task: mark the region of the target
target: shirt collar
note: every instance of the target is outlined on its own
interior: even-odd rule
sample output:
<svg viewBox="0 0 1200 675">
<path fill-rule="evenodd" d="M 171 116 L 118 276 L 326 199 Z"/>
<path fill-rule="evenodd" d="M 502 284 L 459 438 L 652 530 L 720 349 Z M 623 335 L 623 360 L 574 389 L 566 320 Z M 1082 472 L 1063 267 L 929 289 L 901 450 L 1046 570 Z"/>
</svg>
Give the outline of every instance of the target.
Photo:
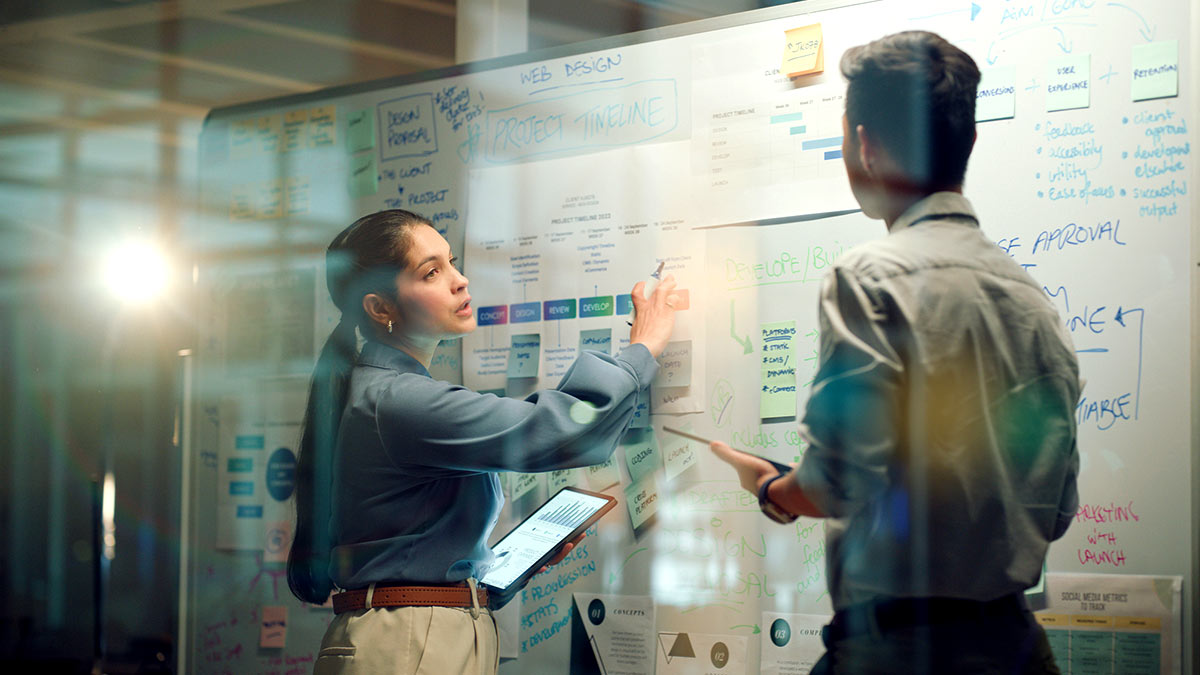
<svg viewBox="0 0 1200 675">
<path fill-rule="evenodd" d="M 357 364 L 394 370 L 403 373 L 412 373 L 432 377 L 427 369 L 419 362 L 411 356 L 401 350 L 376 341 L 368 341 L 364 345 Z"/>
<path fill-rule="evenodd" d="M 979 221 L 969 200 L 961 194 L 956 192 L 943 191 L 930 194 L 912 205 L 895 221 L 890 229 L 890 233 L 896 233 L 914 225 L 921 221 L 932 219 L 943 219 L 965 221 L 969 224 L 978 227 Z"/>
</svg>

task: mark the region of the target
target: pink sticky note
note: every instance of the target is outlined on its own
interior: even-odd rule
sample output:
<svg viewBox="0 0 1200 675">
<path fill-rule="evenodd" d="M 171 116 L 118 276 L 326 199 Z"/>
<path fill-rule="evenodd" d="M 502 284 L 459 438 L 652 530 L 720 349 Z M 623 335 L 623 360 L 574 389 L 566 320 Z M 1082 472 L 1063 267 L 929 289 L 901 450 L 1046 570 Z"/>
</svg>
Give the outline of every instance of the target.
<svg viewBox="0 0 1200 675">
<path fill-rule="evenodd" d="M 286 643 L 287 623 L 287 606 L 262 606 L 261 615 L 260 648 L 284 648 Z"/>
</svg>

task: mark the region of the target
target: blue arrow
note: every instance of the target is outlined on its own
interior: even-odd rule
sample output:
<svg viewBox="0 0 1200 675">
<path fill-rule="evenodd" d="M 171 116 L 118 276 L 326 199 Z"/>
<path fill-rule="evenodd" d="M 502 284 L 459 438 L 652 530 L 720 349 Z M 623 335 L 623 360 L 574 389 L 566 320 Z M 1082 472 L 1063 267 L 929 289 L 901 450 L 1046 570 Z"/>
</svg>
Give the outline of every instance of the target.
<svg viewBox="0 0 1200 675">
<path fill-rule="evenodd" d="M 979 4 L 973 2 L 971 8 L 971 21 L 975 20 L 981 11 L 981 8 Z"/>
<path fill-rule="evenodd" d="M 1054 29 L 1059 33 L 1060 37 L 1058 45 L 1063 51 L 1065 53 L 1070 53 L 1074 43 L 1069 44 L 1065 44 L 1066 38 L 1064 31 L 1055 25 Z"/>
<path fill-rule="evenodd" d="M 993 41 L 989 47 L 988 51 L 987 60 L 988 65 L 994 65 L 998 59 L 998 55 L 993 57 L 993 50 L 997 43 L 996 41 Z"/>
<path fill-rule="evenodd" d="M 1120 3 L 1109 2 L 1107 6 L 1114 7 L 1119 7 L 1129 11 L 1136 15 L 1143 24 L 1139 31 L 1145 40 L 1149 42 L 1153 40 L 1156 33 L 1156 27 L 1152 28 L 1143 16 L 1136 9 Z"/>
<path fill-rule="evenodd" d="M 1139 314 L 1139 350 L 1138 367 L 1137 386 L 1135 400 L 1135 411 L 1134 420 L 1138 419 L 1138 412 L 1140 408 L 1140 388 L 1142 373 L 1142 359 L 1143 345 L 1144 323 L 1144 309 L 1140 308 L 1136 308 L 1125 310 L 1119 306 L 1115 317 L 1115 319 L 1121 326 L 1126 327 L 1124 319 L 1127 315 L 1135 312 Z"/>
</svg>

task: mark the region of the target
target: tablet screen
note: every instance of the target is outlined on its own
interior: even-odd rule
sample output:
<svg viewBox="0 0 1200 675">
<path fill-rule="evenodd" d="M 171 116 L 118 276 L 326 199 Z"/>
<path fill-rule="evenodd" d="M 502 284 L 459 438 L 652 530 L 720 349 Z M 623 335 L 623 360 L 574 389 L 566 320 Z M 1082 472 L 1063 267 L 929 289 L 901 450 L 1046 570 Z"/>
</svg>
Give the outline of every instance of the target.
<svg viewBox="0 0 1200 675">
<path fill-rule="evenodd" d="M 573 533 L 591 517 L 606 506 L 611 500 L 564 488 L 495 545 L 492 549 L 495 559 L 492 567 L 481 580 L 483 584 L 503 590 L 519 579 L 544 557 L 569 539 Z"/>
</svg>

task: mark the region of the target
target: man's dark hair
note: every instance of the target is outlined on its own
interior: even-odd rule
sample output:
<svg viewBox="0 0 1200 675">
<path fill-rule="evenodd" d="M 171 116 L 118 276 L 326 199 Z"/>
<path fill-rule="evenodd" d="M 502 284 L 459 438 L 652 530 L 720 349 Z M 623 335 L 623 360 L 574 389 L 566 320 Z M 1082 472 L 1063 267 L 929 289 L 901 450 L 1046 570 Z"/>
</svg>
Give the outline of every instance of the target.
<svg viewBox="0 0 1200 675">
<path fill-rule="evenodd" d="M 980 72 L 970 56 L 936 34 L 924 31 L 907 31 L 887 36 L 845 52 L 840 64 L 842 75 L 847 79 L 846 114 L 851 134 L 859 123 L 899 162 L 917 188 L 933 190 L 962 185 L 975 134 L 975 104 Z"/>
</svg>

